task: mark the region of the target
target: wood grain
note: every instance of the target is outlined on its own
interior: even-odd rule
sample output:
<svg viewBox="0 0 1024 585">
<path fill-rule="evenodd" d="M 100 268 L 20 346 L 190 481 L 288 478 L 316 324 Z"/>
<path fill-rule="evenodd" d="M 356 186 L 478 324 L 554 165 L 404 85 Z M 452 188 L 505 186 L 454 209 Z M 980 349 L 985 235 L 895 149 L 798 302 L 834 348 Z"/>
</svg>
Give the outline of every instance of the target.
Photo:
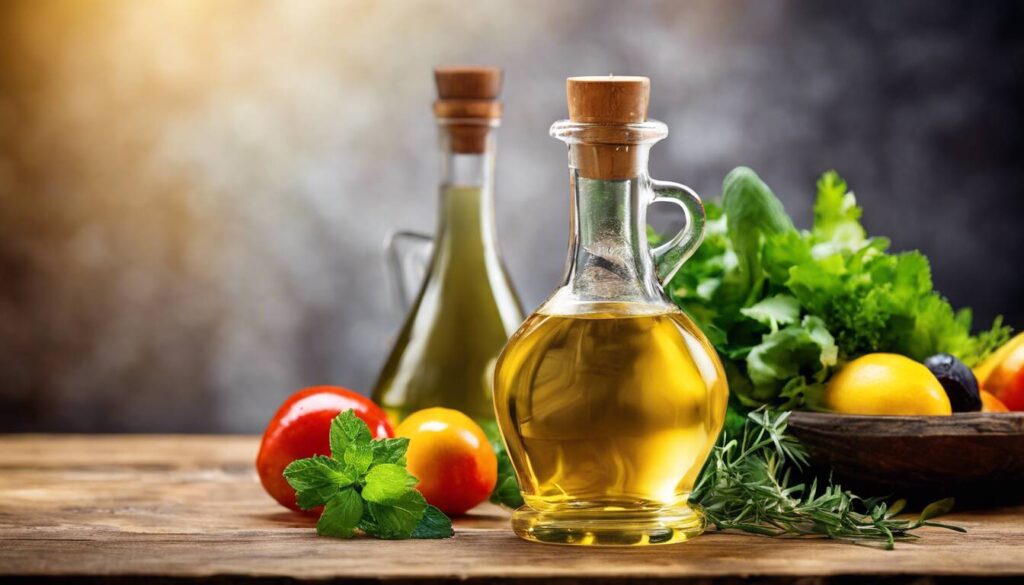
<svg viewBox="0 0 1024 585">
<path fill-rule="evenodd" d="M 711 533 L 684 544 L 638 549 L 585 549 L 532 544 L 517 539 L 509 529 L 505 512 L 488 506 L 457 522 L 457 535 L 451 540 L 386 542 L 367 539 L 343 541 L 315 537 L 312 520 L 283 510 L 262 492 L 251 466 L 258 442 L 250 437 L 148 436 L 0 436 L 0 578 L 20 583 L 29 578 L 52 583 L 63 578 L 96 582 L 295 581 L 341 579 L 351 582 L 493 582 L 638 583 L 663 581 L 699 583 L 736 582 L 755 577 L 760 582 L 823 583 L 852 576 L 889 577 L 888 582 L 925 583 L 988 576 L 1011 580 L 1024 575 L 1024 508 L 956 514 L 946 519 L 970 529 L 966 535 L 935 529 L 924 529 L 921 541 L 901 544 L 892 552 L 826 541 L 784 540 Z"/>
</svg>

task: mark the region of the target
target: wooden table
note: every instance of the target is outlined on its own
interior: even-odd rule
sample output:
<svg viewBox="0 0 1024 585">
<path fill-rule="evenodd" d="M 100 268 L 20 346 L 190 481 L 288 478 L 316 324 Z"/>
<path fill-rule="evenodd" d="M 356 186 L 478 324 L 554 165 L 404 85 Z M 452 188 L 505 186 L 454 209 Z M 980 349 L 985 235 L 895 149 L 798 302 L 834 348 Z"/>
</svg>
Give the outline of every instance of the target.
<svg viewBox="0 0 1024 585">
<path fill-rule="evenodd" d="M 489 506 L 458 522 L 454 539 L 433 541 L 335 540 L 315 537 L 312 521 L 279 508 L 261 489 L 252 466 L 257 443 L 254 437 L 154 436 L 19 436 L 0 436 L 0 580 L 15 582 L 190 582 L 225 583 L 239 581 L 294 583 L 335 578 L 349 583 L 463 581 L 475 583 L 620 583 L 679 582 L 693 583 L 784 582 L 815 583 L 859 581 L 857 576 L 890 577 L 884 582 L 954 582 L 983 576 L 1010 583 L 1024 580 L 1024 508 L 952 515 L 945 520 L 969 528 L 966 535 L 935 529 L 923 530 L 920 542 L 898 544 L 895 552 L 829 541 L 783 540 L 713 532 L 685 544 L 640 548 L 590 549 L 530 544 L 512 535 L 504 511 Z"/>
</svg>

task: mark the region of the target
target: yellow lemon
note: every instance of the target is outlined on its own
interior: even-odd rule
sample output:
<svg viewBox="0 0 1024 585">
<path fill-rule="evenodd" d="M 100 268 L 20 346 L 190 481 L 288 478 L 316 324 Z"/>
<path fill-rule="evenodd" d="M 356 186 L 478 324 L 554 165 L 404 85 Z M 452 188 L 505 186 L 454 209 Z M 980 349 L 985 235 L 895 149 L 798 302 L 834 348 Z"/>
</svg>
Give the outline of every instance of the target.
<svg viewBox="0 0 1024 585">
<path fill-rule="evenodd" d="M 869 415 L 950 415 L 952 411 L 948 397 L 938 380 L 923 364 L 901 355 L 884 353 L 873 353 L 861 357 L 845 365 L 830 381 L 826 388 L 824 400 L 826 408 L 839 413 Z"/>
</svg>

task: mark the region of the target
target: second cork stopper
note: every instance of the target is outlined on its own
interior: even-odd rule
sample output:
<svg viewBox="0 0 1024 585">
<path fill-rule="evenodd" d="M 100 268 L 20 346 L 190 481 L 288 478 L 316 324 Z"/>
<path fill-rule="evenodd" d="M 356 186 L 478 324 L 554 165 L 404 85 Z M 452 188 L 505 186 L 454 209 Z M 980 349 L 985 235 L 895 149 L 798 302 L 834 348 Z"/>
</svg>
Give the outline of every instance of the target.
<svg viewBox="0 0 1024 585">
<path fill-rule="evenodd" d="M 435 74 L 438 96 L 434 106 L 435 115 L 440 118 L 453 119 L 480 118 L 487 119 L 499 118 L 501 114 L 501 103 L 498 99 L 502 84 L 502 69 L 494 67 L 474 66 L 446 66 L 435 68 Z"/>
<path fill-rule="evenodd" d="M 496 99 L 500 93 L 502 80 L 502 72 L 500 68 L 481 66 L 443 66 L 435 68 L 435 77 L 439 99 L 474 99 L 491 100 Z"/>
<path fill-rule="evenodd" d="M 463 154 L 480 154 L 486 151 L 491 128 L 497 125 L 502 113 L 502 105 L 498 98 L 502 83 L 502 69 L 494 67 L 470 66 L 447 66 L 434 69 L 438 95 L 433 107 L 435 115 L 446 128 L 450 139 L 450 147 L 453 152 Z"/>
<path fill-rule="evenodd" d="M 590 76 L 567 78 L 566 86 L 569 114 L 572 122 L 599 124 L 634 124 L 646 121 L 650 94 L 650 80 L 646 77 L 622 76 Z"/>
</svg>

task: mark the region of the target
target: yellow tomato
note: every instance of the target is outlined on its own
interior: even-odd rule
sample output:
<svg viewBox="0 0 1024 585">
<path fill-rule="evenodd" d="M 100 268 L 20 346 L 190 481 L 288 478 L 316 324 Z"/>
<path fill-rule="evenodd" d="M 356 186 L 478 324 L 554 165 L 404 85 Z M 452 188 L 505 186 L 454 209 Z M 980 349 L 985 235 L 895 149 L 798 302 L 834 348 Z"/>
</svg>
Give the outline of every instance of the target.
<svg viewBox="0 0 1024 585">
<path fill-rule="evenodd" d="M 478 424 L 461 412 L 444 408 L 429 408 L 412 413 L 395 430 L 395 436 L 411 439 L 407 453 L 407 469 L 420 480 L 416 487 L 428 502 L 448 514 L 454 516 L 460 515 L 486 500 L 494 488 L 497 478 L 497 459 L 488 439 Z"/>
<path fill-rule="evenodd" d="M 863 356 L 845 365 L 831 380 L 826 388 L 824 400 L 826 408 L 839 413 L 869 415 L 950 415 L 952 411 L 948 396 L 935 376 L 922 364 L 904 356 L 884 353 L 875 353 Z"/>
</svg>

